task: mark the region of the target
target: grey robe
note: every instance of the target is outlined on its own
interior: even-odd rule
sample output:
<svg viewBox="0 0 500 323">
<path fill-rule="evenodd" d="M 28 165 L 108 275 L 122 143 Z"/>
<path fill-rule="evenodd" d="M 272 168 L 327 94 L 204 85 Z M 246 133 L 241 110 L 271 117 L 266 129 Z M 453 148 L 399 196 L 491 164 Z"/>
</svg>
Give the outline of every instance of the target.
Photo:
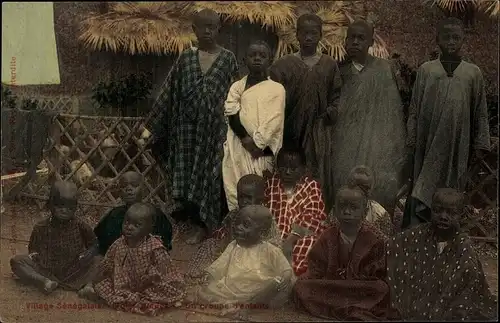
<svg viewBox="0 0 500 323">
<path fill-rule="evenodd" d="M 448 187 L 463 190 L 465 185 L 465 180 L 471 149 L 490 150 L 489 126 L 484 84 L 482 73 L 476 65 L 462 61 L 455 70 L 452 77 L 448 77 L 439 59 L 424 63 L 419 69 L 414 86 L 408 121 L 408 146 L 415 146 L 414 173 L 414 185 L 412 196 L 430 208 L 433 193 L 438 188 Z"/>
<path fill-rule="evenodd" d="M 375 186 L 373 194 L 373 199 L 380 203 L 390 212 L 394 207 L 396 194 L 401 185 L 405 154 L 404 149 L 406 134 L 403 105 L 399 92 L 393 67 L 389 61 L 370 56 L 361 72 L 357 72 L 351 64 L 347 64 L 341 68 L 343 83 L 341 94 L 338 119 L 333 132 L 333 148 L 335 153 L 332 161 L 335 191 L 346 183 L 350 170 L 358 165 L 365 165 L 373 169 L 375 180 Z"/>
</svg>

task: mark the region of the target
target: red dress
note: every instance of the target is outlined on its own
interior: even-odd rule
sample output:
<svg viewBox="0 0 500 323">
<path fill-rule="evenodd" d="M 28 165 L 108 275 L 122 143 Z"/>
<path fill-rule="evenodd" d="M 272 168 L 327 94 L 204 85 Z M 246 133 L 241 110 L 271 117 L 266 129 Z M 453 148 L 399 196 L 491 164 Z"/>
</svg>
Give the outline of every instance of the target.
<svg viewBox="0 0 500 323">
<path fill-rule="evenodd" d="M 275 174 L 267 180 L 267 187 L 265 192 L 266 204 L 271 211 L 276 221 L 280 231 L 282 240 L 286 239 L 292 230 L 292 225 L 297 225 L 305 228 L 314 234 L 304 236 L 298 240 L 293 249 L 292 266 L 297 277 L 307 271 L 307 255 L 316 240 L 326 228 L 325 222 L 327 217 L 320 187 L 318 182 L 306 176 L 302 177 L 295 186 L 293 196 L 289 199 L 286 193 L 283 185 L 277 174 Z"/>
</svg>

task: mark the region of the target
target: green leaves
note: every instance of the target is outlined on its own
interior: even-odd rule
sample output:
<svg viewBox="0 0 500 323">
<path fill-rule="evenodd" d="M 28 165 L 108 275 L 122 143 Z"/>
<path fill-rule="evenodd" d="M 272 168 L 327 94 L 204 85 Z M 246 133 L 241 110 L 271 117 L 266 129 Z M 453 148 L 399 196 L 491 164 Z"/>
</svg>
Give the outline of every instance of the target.
<svg viewBox="0 0 500 323">
<path fill-rule="evenodd" d="M 147 98 L 151 92 L 152 86 L 151 75 L 142 73 L 143 74 L 131 74 L 120 80 L 114 80 L 110 82 L 99 82 L 93 89 L 93 94 L 92 99 L 99 104 L 100 107 L 104 108 L 119 109 L 124 116 L 126 113 L 126 109 Z"/>
</svg>

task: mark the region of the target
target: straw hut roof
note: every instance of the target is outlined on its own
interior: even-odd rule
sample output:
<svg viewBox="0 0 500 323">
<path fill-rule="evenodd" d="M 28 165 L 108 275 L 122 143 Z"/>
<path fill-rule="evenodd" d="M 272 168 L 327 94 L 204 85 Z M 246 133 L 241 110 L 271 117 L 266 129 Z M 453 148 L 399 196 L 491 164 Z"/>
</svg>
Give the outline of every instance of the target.
<svg viewBox="0 0 500 323">
<path fill-rule="evenodd" d="M 176 1 L 172 2 L 121 2 L 111 3 L 109 12 L 104 14 L 90 14 L 81 24 L 82 32 L 80 38 L 87 46 L 95 50 L 125 51 L 131 54 L 152 53 L 179 53 L 186 48 L 192 46 L 196 39 L 192 32 L 190 18 L 193 13 L 205 9 L 211 9 L 221 14 L 223 21 L 236 22 L 246 21 L 262 25 L 276 32 L 279 38 L 278 48 L 275 56 L 279 57 L 298 49 L 298 44 L 295 38 L 295 27 L 298 16 L 306 12 L 313 12 L 319 15 L 324 21 L 324 34 L 320 46 L 321 50 L 339 60 L 344 59 L 345 53 L 343 45 L 348 23 L 355 18 L 363 16 L 362 1 L 263 1 L 259 2 L 245 1 L 240 2 L 216 1 L 187 2 Z M 370 52 L 376 56 L 388 58 L 388 52 L 385 44 L 379 36 L 375 34 L 375 43 Z"/>
<path fill-rule="evenodd" d="M 79 38 L 87 46 L 94 50 L 124 51 L 133 54 L 156 53 L 154 54 L 179 53 L 191 45 L 195 38 L 191 28 L 191 22 L 184 16 L 189 13 L 188 2 L 182 2 L 122 2 L 110 3 L 109 11 L 105 14 L 91 13 L 81 23 L 81 33 Z"/>
<path fill-rule="evenodd" d="M 467 6 L 470 5 L 484 12 L 492 17 L 497 17 L 500 11 L 500 1 L 496 0 L 426 0 L 432 3 L 445 10 L 452 12 L 458 12 L 466 10 Z"/>
</svg>

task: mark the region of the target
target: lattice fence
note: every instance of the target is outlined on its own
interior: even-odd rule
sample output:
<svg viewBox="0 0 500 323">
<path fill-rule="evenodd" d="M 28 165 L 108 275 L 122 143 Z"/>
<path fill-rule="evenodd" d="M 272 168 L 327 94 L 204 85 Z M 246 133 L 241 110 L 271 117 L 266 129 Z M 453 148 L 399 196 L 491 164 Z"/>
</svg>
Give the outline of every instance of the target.
<svg viewBox="0 0 500 323">
<path fill-rule="evenodd" d="M 144 176 L 144 195 L 145 199 L 163 208 L 167 213 L 171 206 L 166 183 L 166 175 L 146 147 L 152 138 L 145 129 L 145 118 L 73 115 L 69 114 L 58 114 L 53 120 L 48 140 L 43 156 L 43 161 L 49 169 L 49 175 L 44 177 L 40 176 L 29 181 L 20 191 L 21 196 L 33 198 L 38 201 L 41 207 L 48 198 L 50 184 L 56 179 L 70 180 L 76 183 L 81 193 L 80 203 L 83 207 L 81 211 L 84 215 L 91 209 L 114 206 L 120 203 L 118 183 L 123 174 L 128 171 L 136 171 Z"/>
<path fill-rule="evenodd" d="M 79 98 L 72 96 L 29 96 L 24 94 L 18 96 L 18 104 L 21 105 L 24 100 L 31 99 L 35 100 L 39 103 L 37 109 L 45 111 L 55 112 L 60 113 L 76 113 L 79 109 Z"/>
</svg>

